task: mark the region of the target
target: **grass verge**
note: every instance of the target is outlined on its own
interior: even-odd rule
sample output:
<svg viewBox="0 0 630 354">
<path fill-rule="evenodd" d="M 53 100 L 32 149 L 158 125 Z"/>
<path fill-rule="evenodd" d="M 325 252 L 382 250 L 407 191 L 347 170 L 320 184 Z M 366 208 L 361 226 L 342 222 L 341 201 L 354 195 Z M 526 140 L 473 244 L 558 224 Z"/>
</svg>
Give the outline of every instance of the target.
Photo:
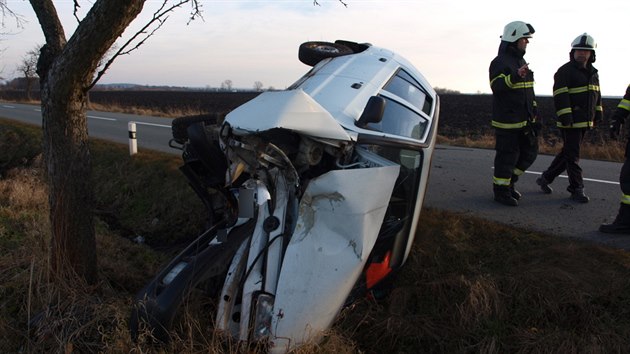
<svg viewBox="0 0 630 354">
<path fill-rule="evenodd" d="M 465 352 L 495 353 L 516 352 L 578 352 L 589 353 L 622 352 L 630 348 L 630 259 L 625 252 L 511 228 L 476 218 L 425 208 L 408 263 L 395 280 L 392 292 L 382 300 L 363 299 L 343 312 L 323 343 L 301 349 L 300 353 Z M 126 147 L 93 142 L 94 183 L 98 198 L 98 212 L 97 237 L 100 283 L 95 287 L 65 283 L 49 277 L 47 257 L 48 242 L 47 195 L 39 154 L 40 130 L 0 120 L 0 166 L 4 166 L 0 180 L 0 346 L 3 352 L 97 352 L 118 353 L 141 352 L 188 353 L 206 352 L 213 353 L 236 352 L 235 346 L 222 340 L 212 329 L 211 301 L 198 294 L 185 307 L 173 330 L 176 339 L 166 347 L 155 347 L 146 333 L 137 344 L 131 341 L 126 330 L 132 297 L 170 257 L 173 245 L 200 227 L 200 208 L 188 206 L 196 202 L 177 169 L 178 157 L 158 153 L 144 153 L 130 159 Z M 137 235 L 146 235 L 149 244 L 137 244 L 130 240 Z M 169 244 L 170 249 L 150 247 L 153 239 L 156 244 Z M 10 149 L 19 142 L 25 144 L 19 149 Z"/>
<path fill-rule="evenodd" d="M 606 161 L 623 162 L 625 159 L 625 141 L 615 140 L 610 140 L 596 144 L 584 141 L 581 147 L 581 158 Z M 495 139 L 493 135 L 481 135 L 474 138 L 464 137 L 450 138 L 443 136 L 438 136 L 438 144 L 487 149 L 494 149 L 495 143 Z M 539 138 L 539 154 L 555 155 L 559 153 L 563 143 L 559 137 L 549 137 L 545 139 Z"/>
</svg>

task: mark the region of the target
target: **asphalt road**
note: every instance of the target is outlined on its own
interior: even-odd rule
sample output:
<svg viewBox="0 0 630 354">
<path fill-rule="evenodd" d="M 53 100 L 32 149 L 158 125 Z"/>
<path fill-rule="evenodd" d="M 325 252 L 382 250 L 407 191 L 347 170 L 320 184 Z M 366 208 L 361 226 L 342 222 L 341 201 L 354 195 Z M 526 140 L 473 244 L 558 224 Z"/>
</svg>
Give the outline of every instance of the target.
<svg viewBox="0 0 630 354">
<path fill-rule="evenodd" d="M 618 210 L 621 193 L 618 181 L 619 172 L 622 164 L 618 163 L 583 159 L 580 163 L 584 176 L 585 192 L 590 198 L 590 202 L 583 204 L 572 201 L 566 189 L 568 182 L 566 174 L 559 176 L 551 185 L 554 190 L 552 194 L 543 194 L 535 181 L 551 162 L 553 156 L 540 154 L 532 166 L 519 180 L 515 187 L 523 194 L 518 207 L 505 206 L 493 201 L 492 183 L 494 150 L 462 148 L 463 147 L 438 146 L 434 154 L 425 206 L 440 209 L 445 209 L 461 213 L 480 217 L 528 230 L 540 231 L 548 234 L 601 243 L 617 248 L 630 249 L 630 236 L 611 235 L 600 233 L 597 229 L 602 222 L 612 222 Z"/>
<path fill-rule="evenodd" d="M 620 163 L 586 160 L 581 161 L 585 179 L 585 193 L 591 197 L 590 203 L 582 204 L 571 201 L 565 189 L 568 185 L 566 175 L 561 175 L 552 185 L 555 191 L 551 195 L 543 194 L 534 181 L 550 163 L 554 156 L 540 155 L 528 172 L 520 178 L 517 188 L 523 195 L 518 207 L 508 207 L 493 201 L 491 181 L 494 151 L 490 150 L 445 146 L 438 146 L 434 153 L 425 206 L 484 218 L 524 229 L 544 232 L 553 235 L 605 244 L 617 248 L 630 250 L 630 236 L 616 236 L 599 233 L 597 229 L 601 223 L 612 221 L 618 209 L 620 194 L 618 175 L 621 167 Z M 167 143 L 171 137 L 170 119 L 105 112 L 89 111 L 88 116 L 88 127 L 90 136 L 128 145 L 128 122 L 136 122 L 138 149 L 149 149 L 178 154 L 178 150 L 170 148 Z M 7 103 L 0 102 L 0 116 L 36 125 L 41 125 L 41 113 L 38 106 Z"/>
<path fill-rule="evenodd" d="M 168 144 L 171 137 L 171 119 L 147 116 L 118 113 L 94 111 L 88 111 L 88 136 L 124 144 L 129 144 L 129 135 L 128 122 L 136 122 L 136 133 L 138 145 L 138 150 L 145 149 L 157 150 L 162 152 L 179 153 L 179 151 L 169 147 Z M 12 103 L 0 102 L 0 117 L 8 118 L 27 123 L 41 126 L 42 122 L 40 106 L 36 105 L 16 104 Z"/>
</svg>

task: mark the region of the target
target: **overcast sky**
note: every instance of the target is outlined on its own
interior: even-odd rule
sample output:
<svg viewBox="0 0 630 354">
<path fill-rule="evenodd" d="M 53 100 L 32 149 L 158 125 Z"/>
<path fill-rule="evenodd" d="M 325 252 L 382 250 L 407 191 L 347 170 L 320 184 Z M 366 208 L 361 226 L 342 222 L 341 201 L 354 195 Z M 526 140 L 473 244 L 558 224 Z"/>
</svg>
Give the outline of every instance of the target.
<svg viewBox="0 0 630 354">
<path fill-rule="evenodd" d="M 203 18 L 186 25 L 190 7 L 178 9 L 152 39 L 131 55 L 119 58 L 100 82 L 200 87 L 219 87 L 224 80 L 231 80 L 235 88 L 252 88 L 256 80 L 262 82 L 264 87 L 286 88 L 310 68 L 297 60 L 298 45 L 306 41 L 331 41 L 343 39 L 370 43 L 393 50 L 410 60 L 425 76 L 433 86 L 468 93 L 489 93 L 488 65 L 496 54 L 504 25 L 514 20 L 529 22 L 536 30 L 525 56 L 535 74 L 537 95 L 551 95 L 555 70 L 569 59 L 570 44 L 575 37 L 587 31 L 598 43 L 596 66 L 599 70 L 602 93 L 606 96 L 622 96 L 630 81 L 630 72 L 627 67 L 630 54 L 628 23 L 630 0 L 587 1 L 543 0 L 515 1 L 493 0 L 346 0 L 347 8 L 335 0 L 319 0 L 320 6 L 314 6 L 312 0 L 200 0 L 203 7 Z M 27 51 L 44 42 L 44 37 L 28 0 L 6 0 L 9 7 L 27 21 L 20 30 L 11 19 L 4 18 L 5 32 L 13 32 L 0 36 L 2 78 L 19 77 L 16 67 Z M 77 22 L 72 15 L 72 0 L 54 1 L 68 37 L 72 35 Z M 124 34 L 128 36 L 144 22 L 161 0 L 148 0 L 143 13 Z M 79 0 L 83 14 L 93 4 L 94 0 Z"/>
</svg>

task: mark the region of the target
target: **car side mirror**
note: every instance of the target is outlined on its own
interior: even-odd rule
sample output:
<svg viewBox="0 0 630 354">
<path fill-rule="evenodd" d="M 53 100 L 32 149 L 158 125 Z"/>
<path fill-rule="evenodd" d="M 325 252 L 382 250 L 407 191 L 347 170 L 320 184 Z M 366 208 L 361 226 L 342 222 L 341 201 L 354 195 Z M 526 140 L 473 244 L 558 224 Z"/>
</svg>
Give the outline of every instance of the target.
<svg viewBox="0 0 630 354">
<path fill-rule="evenodd" d="M 372 96 L 368 101 L 365 108 L 363 112 L 359 118 L 355 123 L 356 126 L 362 128 L 366 128 L 368 123 L 378 123 L 382 120 L 386 103 L 385 99 L 379 96 Z"/>
</svg>

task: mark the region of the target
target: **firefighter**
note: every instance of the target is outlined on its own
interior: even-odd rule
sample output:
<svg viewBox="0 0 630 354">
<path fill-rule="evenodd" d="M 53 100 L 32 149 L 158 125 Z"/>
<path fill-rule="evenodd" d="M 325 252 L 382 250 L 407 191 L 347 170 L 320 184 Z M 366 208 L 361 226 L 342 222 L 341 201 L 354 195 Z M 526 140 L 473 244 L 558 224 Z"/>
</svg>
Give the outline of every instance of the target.
<svg viewBox="0 0 630 354">
<path fill-rule="evenodd" d="M 625 160 L 620 173 L 620 185 L 622 193 L 619 211 L 613 223 L 600 225 L 599 231 L 606 233 L 621 233 L 630 234 L 630 162 L 628 159 L 630 156 L 630 122 L 626 120 L 630 114 L 630 85 L 629 85 L 624 96 L 619 103 L 615 112 L 612 117 L 610 127 L 611 138 L 616 139 L 621 130 L 621 126 L 624 127 L 626 143 L 625 154 Z"/>
<path fill-rule="evenodd" d="M 507 24 L 504 28 L 497 56 L 492 60 L 489 69 L 490 84 L 493 94 L 492 125 L 495 129 L 495 152 L 493 183 L 494 200 L 502 204 L 510 206 L 517 206 L 521 195 L 514 187 L 518 179 L 535 160 L 538 154 L 538 140 L 536 136 L 539 125 L 535 124 L 537 113 L 534 90 L 534 76 L 527 63 L 524 59 L 527 45 L 535 30 L 530 24 L 520 21 L 515 21 Z"/>
<path fill-rule="evenodd" d="M 553 96 L 557 119 L 557 124 L 564 142 L 561 150 L 549 166 L 536 181 L 544 193 L 549 194 L 553 191 L 550 185 L 556 177 L 566 170 L 569 181 L 568 191 L 571 195 L 572 200 L 582 203 L 587 203 L 590 199 L 585 194 L 581 167 L 579 166 L 580 152 L 580 147 L 586 132 L 594 127 L 594 122 L 600 122 L 603 114 L 598 71 L 592 64 L 595 62 L 595 55 L 596 43 L 593 37 L 585 33 L 575 38 L 571 45 L 570 60 L 558 69 L 554 77 Z"/>
</svg>

